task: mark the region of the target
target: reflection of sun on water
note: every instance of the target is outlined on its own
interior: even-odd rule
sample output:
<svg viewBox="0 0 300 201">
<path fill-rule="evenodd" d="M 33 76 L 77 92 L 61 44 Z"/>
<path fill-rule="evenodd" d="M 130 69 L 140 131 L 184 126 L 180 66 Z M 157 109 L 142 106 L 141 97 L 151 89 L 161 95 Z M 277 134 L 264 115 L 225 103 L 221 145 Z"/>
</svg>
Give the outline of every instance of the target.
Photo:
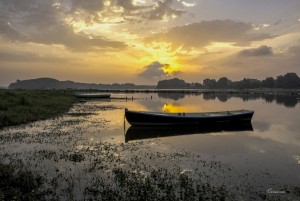
<svg viewBox="0 0 300 201">
<path fill-rule="evenodd" d="M 185 112 L 184 107 L 181 106 L 177 106 L 170 103 L 166 103 L 168 104 L 164 104 L 163 108 L 162 106 L 162 111 L 170 113 L 174 113 Z"/>
</svg>

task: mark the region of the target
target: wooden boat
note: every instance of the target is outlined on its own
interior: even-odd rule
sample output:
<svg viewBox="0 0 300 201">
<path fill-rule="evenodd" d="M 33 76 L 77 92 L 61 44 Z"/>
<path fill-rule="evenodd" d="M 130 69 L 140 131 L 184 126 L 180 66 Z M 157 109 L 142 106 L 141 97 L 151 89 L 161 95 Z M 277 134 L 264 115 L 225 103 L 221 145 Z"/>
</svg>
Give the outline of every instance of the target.
<svg viewBox="0 0 300 201">
<path fill-rule="evenodd" d="M 239 110 L 231 111 L 213 112 L 191 113 L 171 113 L 157 112 L 135 111 L 131 111 L 126 108 L 125 111 L 125 116 L 129 124 L 133 126 L 155 126 L 186 125 L 207 125 L 225 123 L 230 123 L 247 121 L 251 121 L 254 111 L 248 110 Z"/>
<path fill-rule="evenodd" d="M 75 97 L 80 98 L 110 98 L 111 94 L 95 93 L 83 93 L 81 94 L 74 94 Z"/>
<path fill-rule="evenodd" d="M 213 126 L 209 126 L 209 125 L 198 127 L 200 126 L 183 126 L 179 127 L 167 126 L 130 126 L 127 130 L 125 136 L 125 142 L 133 141 L 134 140 L 139 140 L 155 138 L 186 135 L 202 134 L 230 132 L 234 132 L 253 131 L 253 129 L 252 125 L 250 121 L 245 121 L 247 122 L 241 122 L 238 124 L 234 123 L 218 124 Z"/>
</svg>

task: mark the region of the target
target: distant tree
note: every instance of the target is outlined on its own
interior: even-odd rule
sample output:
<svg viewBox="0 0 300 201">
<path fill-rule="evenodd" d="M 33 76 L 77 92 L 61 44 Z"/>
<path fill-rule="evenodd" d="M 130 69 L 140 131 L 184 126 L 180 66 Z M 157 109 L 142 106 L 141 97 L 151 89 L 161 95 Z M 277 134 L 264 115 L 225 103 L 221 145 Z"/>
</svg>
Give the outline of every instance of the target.
<svg viewBox="0 0 300 201">
<path fill-rule="evenodd" d="M 261 86 L 265 88 L 274 88 L 275 86 L 275 79 L 272 77 L 268 77 L 264 80 L 262 80 Z"/>
<path fill-rule="evenodd" d="M 194 86 L 196 89 L 201 89 L 205 87 L 200 83 L 195 83 Z"/>
<path fill-rule="evenodd" d="M 235 88 L 244 89 L 259 88 L 261 86 L 261 82 L 259 80 L 255 79 L 244 78 L 243 80 L 235 82 L 234 84 Z"/>
<path fill-rule="evenodd" d="M 216 83 L 218 88 L 226 88 L 230 87 L 230 86 L 232 82 L 231 80 L 230 80 L 226 77 L 222 77 L 216 82 L 218 83 Z"/>
<path fill-rule="evenodd" d="M 281 88 L 300 88 L 300 79 L 296 73 L 288 73 L 283 76 L 281 75 L 277 77 L 276 82 L 276 87 Z"/>
<path fill-rule="evenodd" d="M 203 83 L 204 87 L 207 88 L 211 89 L 216 88 L 217 84 L 216 80 L 214 79 L 207 79 L 209 78 L 205 79 L 204 78 Z"/>
<path fill-rule="evenodd" d="M 187 84 L 184 80 L 176 78 L 172 78 L 174 79 L 164 80 L 159 81 L 156 88 L 159 89 L 183 89 L 187 88 Z"/>
</svg>

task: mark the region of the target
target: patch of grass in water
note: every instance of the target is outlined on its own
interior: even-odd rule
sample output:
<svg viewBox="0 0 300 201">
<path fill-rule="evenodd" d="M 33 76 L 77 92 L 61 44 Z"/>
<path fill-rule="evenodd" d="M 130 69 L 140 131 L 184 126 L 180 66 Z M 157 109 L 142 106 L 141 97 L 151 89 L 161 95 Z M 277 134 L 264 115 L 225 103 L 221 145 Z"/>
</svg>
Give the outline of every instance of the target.
<svg viewBox="0 0 300 201">
<path fill-rule="evenodd" d="M 69 155 L 69 160 L 75 162 L 80 162 L 84 161 L 85 157 L 84 154 L 75 152 L 75 153 Z"/>
<path fill-rule="evenodd" d="M 44 179 L 40 176 L 36 175 L 29 171 L 21 165 L 9 164 L 4 164 L 0 162 L 0 200 L 33 200 L 31 201 L 40 200 L 46 200 L 44 199 L 46 192 L 41 190 L 44 183 Z"/>
<path fill-rule="evenodd" d="M 64 93 L 63 91 L 51 90 L 0 90 L 0 129 L 7 126 L 11 126 L 29 122 L 49 118 L 67 112 L 72 105 L 76 100 L 71 93 Z"/>
<path fill-rule="evenodd" d="M 208 183 L 204 183 L 197 181 L 185 174 L 176 175 L 169 172 L 165 169 L 154 170 L 148 175 L 127 171 L 120 168 L 115 168 L 113 171 L 113 183 L 107 181 L 103 178 L 99 177 L 95 178 L 91 185 L 85 189 L 86 195 L 93 200 L 168 200 L 172 201 L 187 200 L 230 200 L 231 196 L 230 194 L 223 185 L 217 186 L 213 186 Z"/>
</svg>

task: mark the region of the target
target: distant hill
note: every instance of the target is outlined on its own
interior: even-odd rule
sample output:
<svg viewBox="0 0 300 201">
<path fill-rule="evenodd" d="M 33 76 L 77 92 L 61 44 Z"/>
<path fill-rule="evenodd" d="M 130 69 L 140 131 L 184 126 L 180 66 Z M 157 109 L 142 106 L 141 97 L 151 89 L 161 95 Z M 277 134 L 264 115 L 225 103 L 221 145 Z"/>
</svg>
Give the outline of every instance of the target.
<svg viewBox="0 0 300 201">
<path fill-rule="evenodd" d="M 61 81 L 51 78 L 39 78 L 35 79 L 23 80 L 18 80 L 15 82 L 10 84 L 8 88 L 11 89 L 151 89 L 155 88 L 155 86 L 147 85 L 137 85 L 130 83 L 120 84 L 116 83 L 112 84 L 105 84 L 87 83 L 83 83 L 71 81 Z"/>
</svg>

